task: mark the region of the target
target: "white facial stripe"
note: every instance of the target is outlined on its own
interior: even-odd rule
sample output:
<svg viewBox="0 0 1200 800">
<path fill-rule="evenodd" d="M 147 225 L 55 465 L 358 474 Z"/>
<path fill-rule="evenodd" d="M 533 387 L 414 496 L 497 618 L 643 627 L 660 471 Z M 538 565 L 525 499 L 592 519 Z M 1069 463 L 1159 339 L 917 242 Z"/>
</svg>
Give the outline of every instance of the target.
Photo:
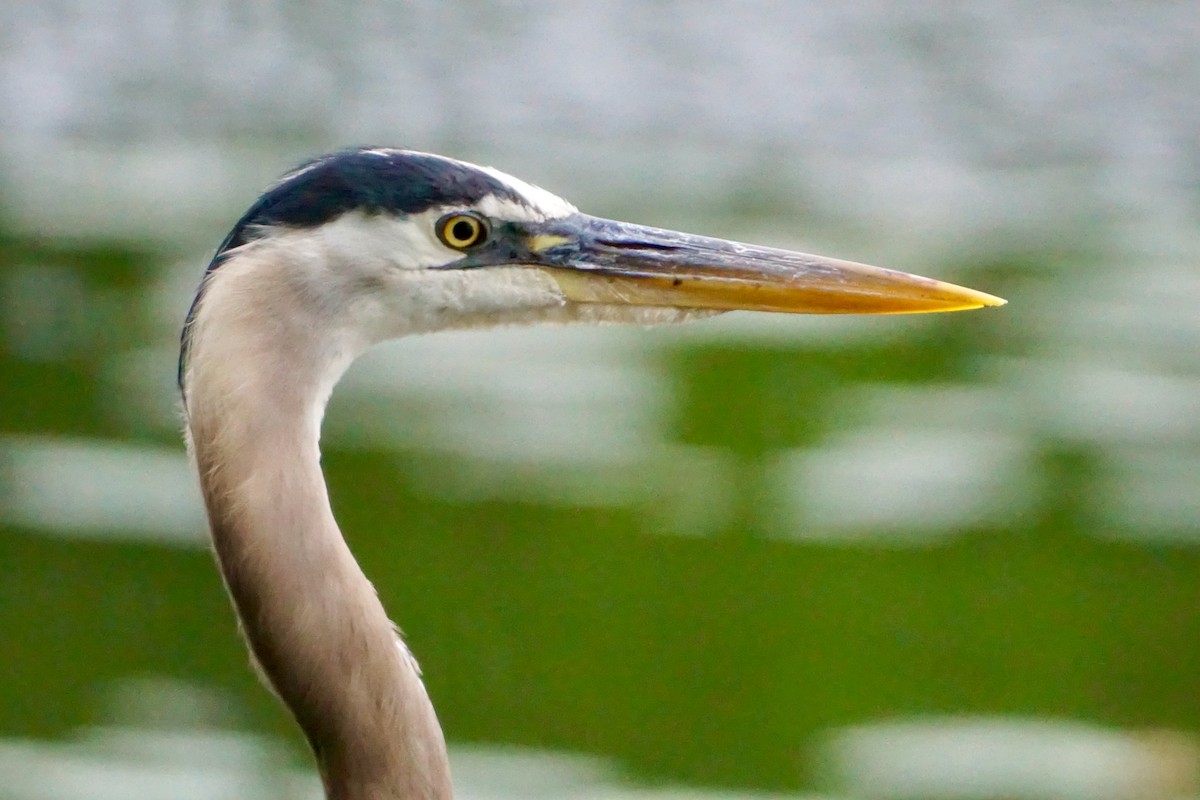
<svg viewBox="0 0 1200 800">
<path fill-rule="evenodd" d="M 541 221 L 569 216 L 577 212 L 577 208 L 562 198 L 550 192 L 491 167 L 477 167 L 488 174 L 507 185 L 526 200 L 533 209 L 526 209 L 527 213 L 532 211 L 539 216 L 525 221 Z"/>
<path fill-rule="evenodd" d="M 555 213 L 549 213 L 545 206 L 532 206 L 503 197 L 488 195 L 473 205 L 473 208 L 489 218 L 500 221 L 529 222 L 541 222 L 551 219 L 563 217 L 575 212 L 573 208 L 563 202 L 566 207 L 572 210 L 564 212 L 560 209 L 552 209 Z"/>
</svg>

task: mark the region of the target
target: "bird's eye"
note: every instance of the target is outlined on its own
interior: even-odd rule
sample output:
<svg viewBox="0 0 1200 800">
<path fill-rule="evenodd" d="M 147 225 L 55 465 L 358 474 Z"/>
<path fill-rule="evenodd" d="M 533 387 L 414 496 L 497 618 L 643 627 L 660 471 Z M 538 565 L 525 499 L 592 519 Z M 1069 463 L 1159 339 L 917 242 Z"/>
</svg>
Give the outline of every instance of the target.
<svg viewBox="0 0 1200 800">
<path fill-rule="evenodd" d="M 439 238 L 445 245 L 454 249 L 463 250 L 474 247 L 486 241 L 488 234 L 488 228 L 485 220 L 477 215 L 459 212 L 446 215 L 437 222 L 436 230 Z"/>
</svg>

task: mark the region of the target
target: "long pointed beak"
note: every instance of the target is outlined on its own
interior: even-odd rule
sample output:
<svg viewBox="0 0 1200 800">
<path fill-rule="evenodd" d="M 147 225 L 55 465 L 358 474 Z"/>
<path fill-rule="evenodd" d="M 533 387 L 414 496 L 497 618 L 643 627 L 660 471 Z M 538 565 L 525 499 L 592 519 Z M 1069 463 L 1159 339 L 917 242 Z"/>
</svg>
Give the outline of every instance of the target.
<svg viewBox="0 0 1200 800">
<path fill-rule="evenodd" d="M 541 224 L 525 239 L 534 262 L 552 275 L 567 298 L 575 302 L 823 314 L 834 313 L 888 314 L 953 311 L 1003 305 L 1007 301 L 985 293 L 928 278 L 847 261 L 608 220 L 579 214 Z"/>
</svg>

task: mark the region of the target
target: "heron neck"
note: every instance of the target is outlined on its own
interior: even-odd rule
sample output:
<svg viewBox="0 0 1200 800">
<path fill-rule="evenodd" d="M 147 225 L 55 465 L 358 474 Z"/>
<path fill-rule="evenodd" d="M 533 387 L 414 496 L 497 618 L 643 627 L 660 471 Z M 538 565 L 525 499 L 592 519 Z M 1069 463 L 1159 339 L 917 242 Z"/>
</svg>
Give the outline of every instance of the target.
<svg viewBox="0 0 1200 800">
<path fill-rule="evenodd" d="M 254 659 L 304 731 L 316 755 L 329 798 L 336 800 L 440 800 L 452 796 L 444 739 L 414 661 L 398 637 L 373 588 L 355 561 L 334 519 L 319 462 L 319 426 L 330 389 L 361 346 L 317 333 L 284 293 L 256 294 L 253 275 L 231 272 L 209 288 L 195 323 L 186 394 L 189 434 L 199 472 L 217 561 Z M 239 297 L 272 298 L 279 307 L 239 305 Z"/>
</svg>

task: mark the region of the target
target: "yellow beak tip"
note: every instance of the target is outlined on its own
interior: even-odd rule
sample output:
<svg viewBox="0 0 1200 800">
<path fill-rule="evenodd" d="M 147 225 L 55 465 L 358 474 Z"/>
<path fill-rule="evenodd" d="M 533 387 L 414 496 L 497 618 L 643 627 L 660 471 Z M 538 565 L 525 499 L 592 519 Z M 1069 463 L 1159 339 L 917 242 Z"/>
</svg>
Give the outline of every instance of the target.
<svg viewBox="0 0 1200 800">
<path fill-rule="evenodd" d="M 1008 301 L 1003 298 L 981 292 L 972 292 L 979 304 L 977 307 L 1000 307 L 1006 305 Z"/>
<path fill-rule="evenodd" d="M 934 281 L 937 289 L 936 295 L 947 304 L 940 308 L 932 307 L 927 310 L 935 312 L 941 310 L 969 310 L 990 307 L 999 307 L 1007 304 L 1007 300 L 990 294 L 958 285 L 938 281 Z"/>
</svg>

